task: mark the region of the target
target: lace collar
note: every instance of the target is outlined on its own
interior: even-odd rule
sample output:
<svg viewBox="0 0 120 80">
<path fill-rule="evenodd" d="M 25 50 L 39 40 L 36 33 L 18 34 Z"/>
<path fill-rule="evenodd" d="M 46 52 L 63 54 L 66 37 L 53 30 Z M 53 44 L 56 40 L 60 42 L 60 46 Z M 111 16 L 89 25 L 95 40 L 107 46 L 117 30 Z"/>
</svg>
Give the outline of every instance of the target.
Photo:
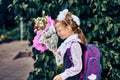
<svg viewBox="0 0 120 80">
<path fill-rule="evenodd" d="M 68 37 L 60 46 L 57 51 L 58 52 L 60 52 L 62 57 L 63 57 L 67 49 L 71 47 L 72 42 L 80 42 L 82 41 L 78 38 L 78 34 L 74 34 L 74 35 Z"/>
</svg>

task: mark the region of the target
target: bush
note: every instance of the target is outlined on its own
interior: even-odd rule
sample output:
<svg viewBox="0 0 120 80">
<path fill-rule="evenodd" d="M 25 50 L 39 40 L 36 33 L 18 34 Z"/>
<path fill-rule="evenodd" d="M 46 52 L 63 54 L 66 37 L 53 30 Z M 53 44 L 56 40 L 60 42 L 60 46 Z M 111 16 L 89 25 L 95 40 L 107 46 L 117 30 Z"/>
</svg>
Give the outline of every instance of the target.
<svg viewBox="0 0 120 80">
<path fill-rule="evenodd" d="M 20 29 L 19 28 L 15 28 L 15 29 L 9 31 L 7 30 L 0 30 L 0 43 L 13 41 L 16 40 L 20 40 Z"/>
<path fill-rule="evenodd" d="M 15 15 L 16 15 L 15 20 L 16 18 L 16 23 L 18 22 L 20 17 L 23 17 L 27 32 L 29 36 L 29 40 L 32 46 L 32 41 L 35 35 L 33 31 L 33 21 L 30 19 L 40 16 L 42 16 L 42 14 L 41 14 L 43 10 L 47 13 L 46 14 L 51 16 L 55 19 L 60 10 L 67 8 L 72 12 L 78 16 L 80 17 L 81 22 L 81 26 L 80 26 L 84 32 L 86 37 L 87 37 L 88 42 L 96 45 L 99 47 L 102 53 L 102 57 L 101 61 L 103 70 L 102 73 L 102 80 L 116 80 L 120 79 L 120 68 L 119 70 L 120 62 L 120 57 L 119 59 L 120 53 L 120 49 L 119 51 L 120 45 L 120 20 L 120 14 L 119 16 L 120 11 L 119 6 L 120 8 L 120 1 L 118 0 L 66 0 L 68 1 L 62 0 L 27 0 L 23 1 L 17 0 L 13 0 L 13 3 L 9 5 L 9 11 L 14 11 Z M 58 69 L 56 66 L 54 59 L 51 52 L 49 51 L 43 52 L 45 53 L 40 53 L 35 49 L 33 47 L 33 52 L 34 54 L 33 59 L 36 61 L 34 65 L 34 69 L 33 72 L 30 72 L 30 76 L 29 76 L 28 80 L 52 80 L 53 76 L 61 72 L 61 69 Z"/>
</svg>

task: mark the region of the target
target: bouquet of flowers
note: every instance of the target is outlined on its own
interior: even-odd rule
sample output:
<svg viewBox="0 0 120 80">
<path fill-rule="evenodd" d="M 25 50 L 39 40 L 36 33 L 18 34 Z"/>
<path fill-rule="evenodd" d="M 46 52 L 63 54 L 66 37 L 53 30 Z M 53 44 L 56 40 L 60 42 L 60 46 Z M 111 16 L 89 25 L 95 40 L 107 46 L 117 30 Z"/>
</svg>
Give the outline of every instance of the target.
<svg viewBox="0 0 120 80">
<path fill-rule="evenodd" d="M 57 49 L 58 37 L 56 33 L 56 31 L 54 27 L 55 20 L 54 22 L 53 18 L 52 20 L 50 16 L 46 16 L 42 17 L 39 17 L 34 19 L 35 24 L 34 28 L 34 32 L 36 32 L 36 36 L 34 38 L 33 43 L 33 47 L 34 47 L 38 50 L 42 52 L 43 52 L 48 49 L 51 51 L 55 52 Z"/>
</svg>

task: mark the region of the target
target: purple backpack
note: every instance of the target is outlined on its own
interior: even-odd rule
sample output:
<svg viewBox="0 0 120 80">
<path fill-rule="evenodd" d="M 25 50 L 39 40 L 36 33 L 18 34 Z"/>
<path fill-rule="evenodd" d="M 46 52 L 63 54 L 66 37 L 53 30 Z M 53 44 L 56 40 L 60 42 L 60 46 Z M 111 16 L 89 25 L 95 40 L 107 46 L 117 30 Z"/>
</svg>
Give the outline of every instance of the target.
<svg viewBox="0 0 120 80">
<path fill-rule="evenodd" d="M 101 53 L 98 47 L 92 44 L 88 44 L 86 47 L 84 44 L 80 43 L 80 44 L 82 48 L 83 56 L 82 54 L 83 64 L 83 68 L 80 74 L 81 79 L 84 80 L 100 80 L 100 76 L 102 71 L 102 68 L 100 62 Z M 71 53 L 68 53 L 67 51 L 67 53 L 69 57 L 70 60 L 73 61 L 70 59 L 71 57 Z"/>
</svg>

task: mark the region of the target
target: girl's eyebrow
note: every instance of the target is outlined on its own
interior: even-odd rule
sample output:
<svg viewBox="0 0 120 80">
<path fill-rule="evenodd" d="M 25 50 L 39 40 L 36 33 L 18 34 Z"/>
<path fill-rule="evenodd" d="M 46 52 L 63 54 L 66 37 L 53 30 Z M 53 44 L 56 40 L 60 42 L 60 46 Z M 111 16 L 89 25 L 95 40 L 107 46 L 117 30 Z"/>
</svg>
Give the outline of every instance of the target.
<svg viewBox="0 0 120 80">
<path fill-rule="evenodd" d="M 57 34 L 58 33 L 65 29 L 67 27 L 63 27 L 60 29 L 56 29 Z"/>
</svg>

